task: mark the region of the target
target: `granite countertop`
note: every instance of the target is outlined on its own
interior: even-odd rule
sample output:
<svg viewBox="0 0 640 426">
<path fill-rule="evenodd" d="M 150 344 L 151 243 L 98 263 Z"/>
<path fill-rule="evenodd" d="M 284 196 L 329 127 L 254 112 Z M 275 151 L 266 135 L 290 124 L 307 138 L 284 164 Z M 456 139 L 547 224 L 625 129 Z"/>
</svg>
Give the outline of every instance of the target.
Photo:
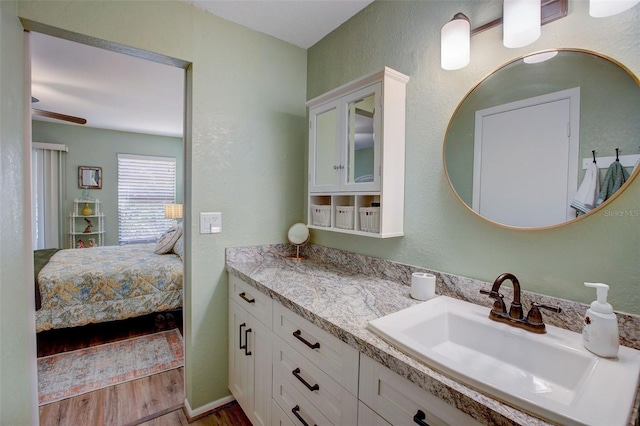
<svg viewBox="0 0 640 426">
<path fill-rule="evenodd" d="M 369 258 L 357 256 L 356 262 L 331 259 L 312 257 L 304 260 L 292 260 L 288 255 L 290 247 L 286 245 L 263 246 L 227 249 L 227 271 L 250 284 L 296 313 L 419 386 L 451 404 L 483 423 L 495 425 L 548 425 L 548 423 L 458 382 L 398 350 L 368 330 L 367 325 L 369 321 L 404 309 L 421 302 L 410 298 L 410 286 L 399 278 L 406 277 L 406 272 L 392 268 L 385 268 L 384 274 L 375 269 L 381 267 L 374 263 L 367 264 Z M 442 282 L 438 282 L 437 294 L 443 294 Z"/>
</svg>

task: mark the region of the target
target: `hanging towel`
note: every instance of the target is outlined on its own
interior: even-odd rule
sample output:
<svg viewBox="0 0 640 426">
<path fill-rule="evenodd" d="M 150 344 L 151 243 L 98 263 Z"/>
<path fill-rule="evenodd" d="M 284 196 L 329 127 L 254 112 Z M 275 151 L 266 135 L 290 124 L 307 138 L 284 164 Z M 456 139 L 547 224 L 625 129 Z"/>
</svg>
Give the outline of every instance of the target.
<svg viewBox="0 0 640 426">
<path fill-rule="evenodd" d="M 591 210 L 596 206 L 596 202 L 600 193 L 599 178 L 599 169 L 594 161 L 587 168 L 584 178 L 577 192 L 575 197 L 571 203 L 571 207 L 575 209 L 579 215 L 586 213 Z"/>
<path fill-rule="evenodd" d="M 624 168 L 619 161 L 613 161 L 609 167 L 605 176 L 599 198 L 596 205 L 598 205 L 610 198 L 626 181 L 629 177 L 629 173 Z"/>
</svg>

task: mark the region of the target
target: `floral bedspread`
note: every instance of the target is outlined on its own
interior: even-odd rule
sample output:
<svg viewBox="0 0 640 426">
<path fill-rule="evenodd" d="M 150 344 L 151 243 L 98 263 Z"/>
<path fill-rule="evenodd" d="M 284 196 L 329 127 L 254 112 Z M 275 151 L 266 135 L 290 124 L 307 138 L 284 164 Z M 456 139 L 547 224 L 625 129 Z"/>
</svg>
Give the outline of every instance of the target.
<svg viewBox="0 0 640 426">
<path fill-rule="evenodd" d="M 157 255 L 153 253 L 155 243 L 120 246 L 109 246 L 80 249 L 68 249 L 57 252 L 41 270 L 38 277 L 42 301 L 41 309 L 36 312 L 36 331 L 79 326 L 94 323 L 124 319 L 142 315 L 174 309 L 182 306 L 182 288 L 183 264 L 180 258 L 174 254 Z"/>
</svg>

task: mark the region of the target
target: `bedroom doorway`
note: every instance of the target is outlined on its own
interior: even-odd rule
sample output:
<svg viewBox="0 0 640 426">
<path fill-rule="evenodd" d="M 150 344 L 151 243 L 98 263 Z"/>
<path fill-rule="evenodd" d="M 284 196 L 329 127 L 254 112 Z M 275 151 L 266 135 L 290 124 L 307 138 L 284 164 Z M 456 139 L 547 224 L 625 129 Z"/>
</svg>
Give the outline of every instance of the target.
<svg viewBox="0 0 640 426">
<path fill-rule="evenodd" d="M 57 248 L 80 253 L 70 241 L 70 210 L 76 199 L 100 200 L 100 213 L 96 207 L 85 219 L 104 217 L 104 248 L 118 247 L 118 193 L 117 153 L 158 156 L 176 159 L 176 180 L 175 197 L 165 203 L 184 206 L 186 173 L 185 100 L 191 94 L 185 93 L 188 62 L 80 35 L 38 26 L 38 32 L 32 32 L 25 38 L 32 67 L 32 141 L 58 143 L 68 145 L 59 191 L 58 223 L 62 242 Z M 184 311 L 173 303 L 165 303 L 167 299 L 149 294 L 143 304 L 132 308 L 139 314 L 142 305 L 155 306 L 154 312 L 119 321 L 102 321 L 109 318 L 105 312 L 126 310 L 129 302 L 115 302 L 86 316 L 95 316 L 97 324 L 83 325 L 55 328 L 77 314 L 77 306 L 63 312 L 51 313 L 42 331 L 37 334 L 38 352 L 33 358 L 52 358 L 59 354 L 133 341 L 150 340 L 149 336 L 166 335 L 166 342 L 149 344 L 169 346 L 176 356 L 185 353 L 182 339 Z M 184 404 L 184 367 L 174 367 L 146 377 L 41 405 L 40 409 L 41 425 L 63 414 L 73 423 L 81 418 L 94 423 L 128 424 L 179 408 Z M 80 167 L 100 168 L 102 183 L 101 189 L 82 187 L 77 173 Z M 147 93 L 135 94 L 138 89 L 144 89 L 156 94 L 166 94 L 176 87 L 181 93 L 179 105 L 167 105 Z M 162 77 L 156 78 L 150 70 L 159 64 L 180 80 L 168 82 Z M 163 208 L 159 221 L 166 220 L 168 229 L 182 220 L 173 216 L 165 216 Z M 116 96 L 116 87 L 123 82 L 129 84 L 125 100 Z M 118 124 L 114 113 L 126 111 L 128 100 L 135 104 Z M 139 67 L 144 77 L 141 81 L 131 74 L 132 67 Z M 182 251 L 178 256 L 172 249 L 166 253 L 182 265 Z M 95 291 L 94 299 L 104 299 L 109 291 Z M 166 106 L 166 110 L 144 115 L 155 106 Z M 140 124 L 156 123 L 156 129 L 146 129 Z M 175 121 L 176 115 L 181 127 L 177 130 L 169 124 Z M 36 78 L 45 66 L 46 79 Z M 181 266 L 179 294 L 184 286 Z M 47 35 L 64 33 L 65 39 Z M 93 67 L 98 67 L 101 73 L 96 78 Z M 133 58 L 139 65 L 128 65 Z M 173 111 L 174 117 L 161 115 Z M 175 365 L 162 360 L 169 368 Z M 84 125 L 74 119 L 87 120 Z M 131 294 L 140 296 L 138 289 Z M 135 397 L 136 404 L 129 402 Z"/>
</svg>

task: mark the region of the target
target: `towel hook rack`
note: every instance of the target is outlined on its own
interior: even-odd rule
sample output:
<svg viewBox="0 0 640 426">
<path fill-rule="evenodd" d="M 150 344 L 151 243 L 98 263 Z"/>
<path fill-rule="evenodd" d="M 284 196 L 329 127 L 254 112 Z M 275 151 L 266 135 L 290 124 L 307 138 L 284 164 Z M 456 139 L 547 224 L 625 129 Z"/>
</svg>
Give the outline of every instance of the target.
<svg viewBox="0 0 640 426">
<path fill-rule="evenodd" d="M 596 151 L 594 150 L 592 150 L 593 162 L 594 163 L 596 163 Z"/>
<path fill-rule="evenodd" d="M 617 148 L 615 149 L 616 153 L 616 160 L 614 161 L 619 161 L 619 148 Z"/>
</svg>

